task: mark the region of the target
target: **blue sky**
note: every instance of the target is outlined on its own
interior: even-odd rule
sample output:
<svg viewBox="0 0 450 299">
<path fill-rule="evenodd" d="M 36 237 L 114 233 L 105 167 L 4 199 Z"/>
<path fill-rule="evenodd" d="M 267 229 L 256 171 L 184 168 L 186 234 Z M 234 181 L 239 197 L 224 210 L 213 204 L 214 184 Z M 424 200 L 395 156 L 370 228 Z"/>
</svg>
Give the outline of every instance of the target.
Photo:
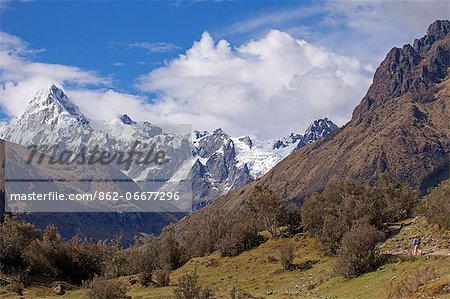
<svg viewBox="0 0 450 299">
<path fill-rule="evenodd" d="M 361 1 L 64 1 L 14 1 L 0 0 L 0 84 L 4 87 L 0 92 L 0 118 L 7 120 L 24 112 L 28 101 L 37 90 L 53 82 L 63 87 L 69 96 L 89 118 L 105 122 L 121 113 L 127 113 L 137 120 L 147 120 L 157 123 L 191 123 L 195 128 L 211 130 L 220 126 L 232 135 L 248 134 L 266 138 L 277 137 L 294 132 L 302 132 L 311 121 L 320 117 L 329 117 L 341 126 L 350 119 L 352 110 L 364 95 L 370 83 L 374 71 L 390 48 L 412 42 L 423 35 L 428 25 L 436 19 L 448 18 L 449 3 L 445 1 L 401 1 L 393 2 Z"/>
<path fill-rule="evenodd" d="M 217 38 L 226 38 L 233 43 L 241 43 L 252 37 L 247 32 L 241 33 L 227 32 L 229 26 L 252 15 L 257 15 L 272 11 L 308 6 L 309 2 L 275 1 L 233 1 L 215 2 L 127 1 L 42 1 L 20 2 L 11 2 L 1 16 L 1 30 L 19 37 L 28 42 L 33 49 L 46 49 L 35 56 L 38 61 L 78 66 L 86 69 L 95 70 L 105 76 L 113 76 L 115 86 L 121 89 L 131 91 L 136 77 L 163 64 L 189 48 L 201 35 L 204 31 L 208 31 Z M 144 46 L 158 43 L 167 44 L 166 49 L 149 49 Z"/>
</svg>

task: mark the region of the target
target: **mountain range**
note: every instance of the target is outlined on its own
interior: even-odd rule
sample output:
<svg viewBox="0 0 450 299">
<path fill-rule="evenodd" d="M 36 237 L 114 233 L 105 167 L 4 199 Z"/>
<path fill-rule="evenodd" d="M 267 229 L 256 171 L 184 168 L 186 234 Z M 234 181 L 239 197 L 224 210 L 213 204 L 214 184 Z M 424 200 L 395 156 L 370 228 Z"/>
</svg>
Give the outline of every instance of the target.
<svg viewBox="0 0 450 299">
<path fill-rule="evenodd" d="M 260 140 L 247 136 L 231 137 L 220 128 L 212 132 L 191 130 L 190 126 L 175 129 L 182 132 L 173 132 L 174 127 L 166 126 L 158 126 L 146 121 L 134 121 L 126 114 L 119 115 L 108 123 L 100 123 L 89 120 L 69 98 L 62 89 L 53 84 L 36 92 L 22 115 L 13 119 L 6 125 L 0 128 L 0 138 L 11 143 L 27 147 L 35 145 L 55 146 L 54 151 L 46 154 L 57 156 L 67 150 L 77 153 L 97 147 L 109 152 L 128 152 L 136 141 L 147 142 L 152 141 L 172 159 L 161 167 L 156 167 L 135 163 L 128 168 L 119 164 L 112 165 L 122 172 L 124 176 L 130 178 L 144 191 L 155 187 L 154 179 L 164 179 L 168 184 L 188 180 L 192 181 L 192 208 L 196 210 L 211 203 L 218 197 L 234 189 L 239 188 L 261 177 L 288 155 L 306 145 L 324 137 L 338 128 L 334 123 L 326 118 L 314 121 L 303 134 L 294 133 L 280 139 Z M 119 228 L 113 225 L 115 231 L 104 229 L 98 235 L 79 221 L 74 214 L 67 216 L 79 225 L 74 227 L 71 223 L 58 220 L 55 215 L 43 213 L 39 217 L 29 214 L 22 216 L 42 227 L 50 223 L 59 223 L 62 234 L 68 236 L 75 233 L 95 238 L 112 237 Z M 151 215 L 130 216 L 129 222 L 146 223 L 134 233 L 145 232 L 157 233 L 162 227 L 178 217 L 173 213 L 167 216 L 157 215 L 159 225 L 147 226 L 154 222 Z M 83 215 L 83 222 L 91 225 L 96 222 Z M 121 215 L 120 223 L 127 222 L 128 216 Z M 135 224 L 130 223 L 126 225 L 135 228 Z M 127 236 L 131 236 L 134 231 L 129 231 Z M 109 222 L 114 222 L 108 214 Z M 104 218 L 97 215 L 98 220 Z M 164 187 L 164 183 L 157 187 Z"/>
</svg>

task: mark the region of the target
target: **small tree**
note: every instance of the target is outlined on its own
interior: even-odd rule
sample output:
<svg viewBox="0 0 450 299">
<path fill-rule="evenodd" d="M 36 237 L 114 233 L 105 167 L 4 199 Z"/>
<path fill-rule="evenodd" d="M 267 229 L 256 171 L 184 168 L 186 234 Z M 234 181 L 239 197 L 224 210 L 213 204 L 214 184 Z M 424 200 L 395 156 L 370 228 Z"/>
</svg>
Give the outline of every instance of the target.
<svg viewBox="0 0 450 299">
<path fill-rule="evenodd" d="M 444 228 L 450 229 L 450 199 L 450 179 L 447 179 L 438 186 L 432 189 L 428 195 L 424 199 L 419 208 L 419 213 L 425 216 L 428 222 L 437 224 Z"/>
<path fill-rule="evenodd" d="M 319 237 L 319 239 L 323 247 L 326 254 L 335 254 L 338 249 L 340 245 L 341 240 L 345 233 L 348 232 L 349 228 L 346 221 L 343 221 L 341 217 L 329 214 L 324 216 L 322 231 Z"/>
<path fill-rule="evenodd" d="M 337 273 L 347 278 L 352 278 L 372 270 L 377 264 L 379 260 L 376 251 L 376 245 L 383 240 L 384 236 L 382 232 L 378 231 L 375 227 L 366 223 L 358 224 L 352 227 L 349 232 L 345 233 L 342 240 L 341 246 L 338 250 L 336 258 L 336 268 Z"/>
<path fill-rule="evenodd" d="M 260 244 L 261 242 L 261 238 L 258 234 L 257 230 L 253 225 L 246 223 L 235 223 L 231 228 L 230 232 L 224 236 L 218 246 L 222 256 L 235 256 L 239 254 Z"/>
<path fill-rule="evenodd" d="M 174 293 L 175 299 L 213 299 L 214 295 L 210 288 L 206 288 L 202 287 L 198 284 L 198 275 L 195 269 L 194 272 L 188 273 L 180 278 L 179 283 L 175 289 L 174 288 Z"/>
<path fill-rule="evenodd" d="M 303 229 L 309 232 L 315 236 L 321 236 L 322 230 L 326 208 L 327 203 L 323 196 L 317 193 L 315 193 L 309 197 L 305 200 L 301 210 L 301 218 Z"/>
<path fill-rule="evenodd" d="M 126 285 L 118 281 L 113 280 L 109 280 L 104 277 L 94 277 L 92 281 L 89 286 L 90 288 L 87 295 L 88 299 L 126 299 L 131 298 L 126 294 L 127 290 Z"/>
<path fill-rule="evenodd" d="M 41 236 L 32 224 L 19 221 L 15 218 L 11 218 L 6 215 L 4 221 L 0 226 L 0 270 L 5 271 L 17 271 L 26 266 L 22 254 L 25 248 L 34 240 L 35 240 Z"/>
<path fill-rule="evenodd" d="M 74 237 L 69 241 L 63 241 L 58 231 L 55 226 L 51 225 L 45 229 L 42 239 L 37 239 L 31 242 L 26 248 L 23 253 L 24 259 L 27 261 L 30 271 L 35 272 L 65 279 L 76 283 L 80 283 L 84 280 L 90 279 L 96 275 L 101 274 L 106 253 L 106 247 L 101 244 L 96 244 L 86 243 L 78 237 Z"/>
<path fill-rule="evenodd" d="M 287 226 L 288 233 L 292 235 L 301 231 L 302 224 L 301 219 L 301 207 L 293 203 L 287 203 L 282 204 L 279 210 L 277 218 L 280 226 Z"/>
<path fill-rule="evenodd" d="M 280 249 L 280 261 L 283 268 L 283 269 L 287 270 L 291 268 L 294 257 L 294 247 L 292 243 L 293 242 L 287 242 L 281 246 Z"/>
<path fill-rule="evenodd" d="M 170 281 L 170 271 L 166 269 L 158 269 L 154 271 L 154 279 L 157 284 L 162 287 L 167 286 L 169 285 Z"/>
<path fill-rule="evenodd" d="M 182 263 L 182 252 L 181 248 L 179 244 L 175 238 L 175 234 L 173 226 L 168 226 L 163 229 L 160 240 L 161 246 L 161 253 L 160 251 L 162 265 L 160 267 L 165 268 L 172 270 L 176 269 L 180 267 Z"/>
<path fill-rule="evenodd" d="M 380 193 L 383 194 L 383 201 L 381 204 L 381 210 L 382 220 L 385 222 L 391 222 L 407 218 L 411 216 L 417 203 L 416 197 L 412 189 L 408 186 L 399 182 L 391 173 L 387 172 L 380 175 Z"/>
<path fill-rule="evenodd" d="M 154 272 L 158 266 L 159 262 L 159 256 L 161 252 L 159 247 L 159 243 L 154 236 L 148 236 L 144 241 L 143 245 L 137 245 L 135 246 L 138 253 L 137 255 L 139 258 L 131 262 L 137 263 L 135 267 L 141 274 L 141 284 L 145 286 L 151 282 L 152 278 Z"/>
<path fill-rule="evenodd" d="M 247 202 L 249 208 L 255 215 L 256 219 L 258 219 L 262 226 L 271 234 L 272 238 L 278 237 L 279 233 L 278 229 L 279 225 L 278 218 L 279 220 L 279 212 L 283 204 L 283 203 L 278 195 L 265 187 L 257 186 L 255 190 Z"/>
</svg>

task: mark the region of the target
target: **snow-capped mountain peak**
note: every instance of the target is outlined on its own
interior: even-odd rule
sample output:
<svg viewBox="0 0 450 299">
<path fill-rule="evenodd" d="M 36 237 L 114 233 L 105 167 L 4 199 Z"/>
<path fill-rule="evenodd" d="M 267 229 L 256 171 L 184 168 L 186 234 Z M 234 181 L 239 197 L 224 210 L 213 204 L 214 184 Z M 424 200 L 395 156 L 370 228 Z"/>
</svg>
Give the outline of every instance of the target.
<svg viewBox="0 0 450 299">
<path fill-rule="evenodd" d="M 297 145 L 297 149 L 326 136 L 332 132 L 338 129 L 338 126 L 332 122 L 332 121 L 325 117 L 326 118 L 316 120 L 312 123 L 310 125 L 307 129 Z"/>
<path fill-rule="evenodd" d="M 52 83 L 49 87 L 39 90 L 30 101 L 25 112 L 20 118 L 33 118 L 37 117 L 41 120 L 53 125 L 64 123 L 72 123 L 89 124 L 89 120 L 81 113 L 78 106 L 71 102 L 62 89 L 53 84 Z"/>
<path fill-rule="evenodd" d="M 193 130 L 192 138 L 194 141 L 194 142 L 203 137 L 209 134 L 209 132 L 207 131 L 203 131 Z"/>
<path fill-rule="evenodd" d="M 122 123 L 128 125 L 136 124 L 136 122 L 130 118 L 127 114 L 123 114 L 118 116 L 118 120 Z"/>
<path fill-rule="evenodd" d="M 304 134 L 293 133 L 280 139 L 259 140 L 248 136 L 231 137 L 220 128 L 211 133 L 204 131 L 193 131 L 192 135 L 194 148 L 192 152 L 194 157 L 192 172 L 194 197 L 195 208 L 202 207 L 213 199 L 233 189 L 238 188 L 264 175 L 279 162 L 298 148 L 324 137 L 338 127 L 326 118 L 315 121 L 311 124 Z"/>
<path fill-rule="evenodd" d="M 281 139 L 276 140 L 273 145 L 273 149 L 275 150 L 277 149 L 289 147 L 293 144 L 296 144 L 303 136 L 300 134 L 295 133 L 291 133 L 290 135 Z"/>
<path fill-rule="evenodd" d="M 145 121 L 136 121 L 134 120 L 126 114 L 121 114 L 108 124 L 96 124 L 97 127 L 103 131 L 118 139 L 125 140 L 129 141 L 134 139 L 142 141 L 147 139 L 152 138 L 158 135 L 163 134 L 163 130 L 159 127 L 149 122 Z"/>
</svg>

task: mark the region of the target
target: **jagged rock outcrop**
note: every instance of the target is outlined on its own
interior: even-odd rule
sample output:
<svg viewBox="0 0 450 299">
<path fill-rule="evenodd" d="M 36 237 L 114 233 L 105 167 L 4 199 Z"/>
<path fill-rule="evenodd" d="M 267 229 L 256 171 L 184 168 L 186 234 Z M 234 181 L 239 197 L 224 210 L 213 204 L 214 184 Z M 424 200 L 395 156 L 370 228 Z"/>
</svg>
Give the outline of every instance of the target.
<svg viewBox="0 0 450 299">
<path fill-rule="evenodd" d="M 320 119 L 313 122 L 307 129 L 304 135 L 302 135 L 295 149 L 299 149 L 311 143 L 321 139 L 326 136 L 333 132 L 338 130 L 338 126 L 331 121 L 327 118 L 323 118 L 325 119 Z"/>
</svg>

